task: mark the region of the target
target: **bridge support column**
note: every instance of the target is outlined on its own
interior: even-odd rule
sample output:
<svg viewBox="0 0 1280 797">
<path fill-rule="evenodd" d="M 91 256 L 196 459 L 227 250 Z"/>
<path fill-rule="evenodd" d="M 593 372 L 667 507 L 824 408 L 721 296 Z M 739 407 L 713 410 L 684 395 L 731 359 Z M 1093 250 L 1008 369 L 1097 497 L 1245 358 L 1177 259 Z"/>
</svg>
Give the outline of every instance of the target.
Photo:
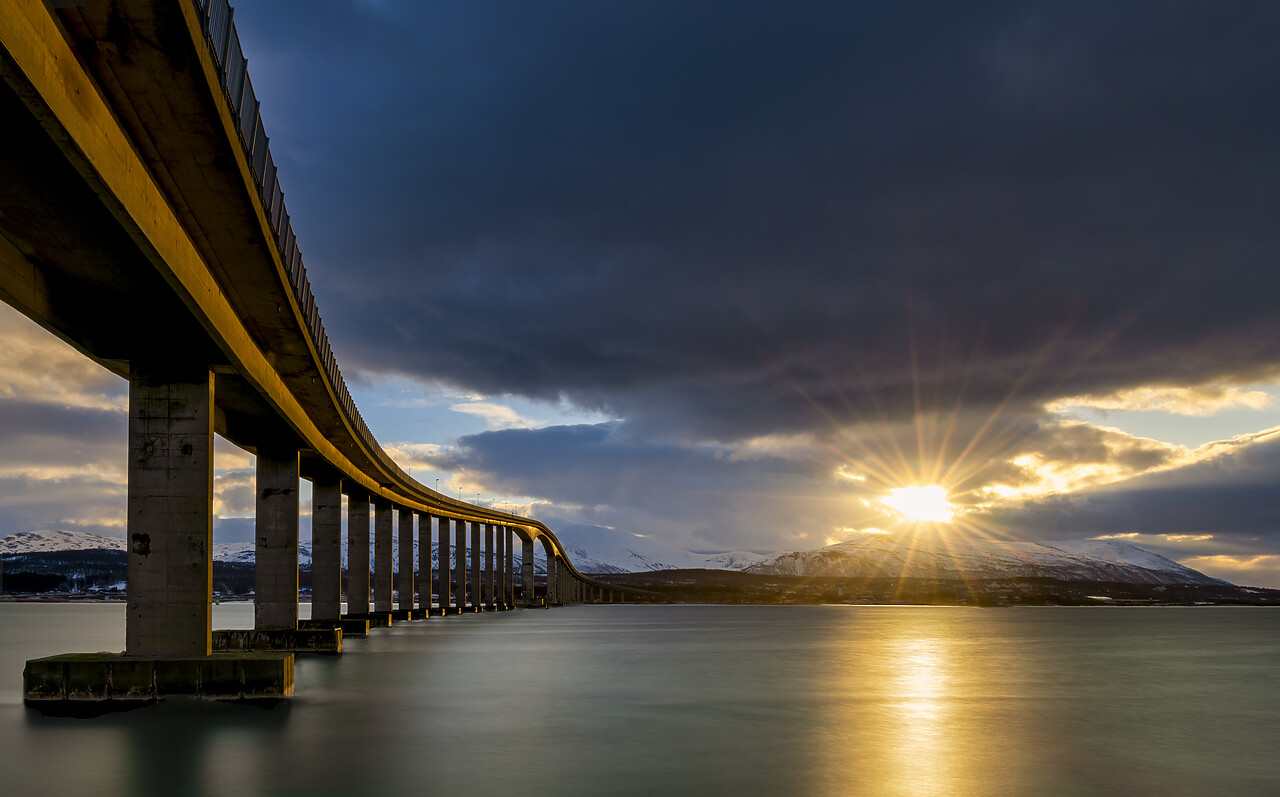
<svg viewBox="0 0 1280 797">
<path fill-rule="evenodd" d="M 126 655 L 208 656 L 211 651 L 213 452 L 213 380 L 207 366 L 153 368 L 135 362 L 129 386 L 127 531 L 128 535 Z"/>
<path fill-rule="evenodd" d="M 522 598 L 523 604 L 528 607 L 536 606 L 535 577 L 535 550 L 533 540 L 522 536 L 522 562 L 521 566 Z"/>
<path fill-rule="evenodd" d="M 298 579 L 299 453 L 295 446 L 263 446 L 258 447 L 256 463 L 255 568 L 254 627 L 258 630 L 298 629 Z"/>
<path fill-rule="evenodd" d="M 513 566 L 514 562 L 513 548 L 514 536 L 510 527 L 503 526 L 500 533 L 503 541 L 501 548 L 503 560 L 503 587 L 502 591 L 504 608 L 509 610 L 514 608 L 514 585 L 513 580 L 514 570 Z"/>
<path fill-rule="evenodd" d="M 506 596 L 506 528 L 500 525 L 494 525 L 495 563 L 494 600 L 495 610 L 503 610 L 507 609 Z"/>
<path fill-rule="evenodd" d="M 415 586 L 414 567 L 415 569 L 414 544 L 414 513 L 406 507 L 400 507 L 397 512 L 399 554 L 398 559 L 399 571 L 396 584 L 398 594 L 397 609 L 410 611 L 410 617 L 414 606 Z"/>
<path fill-rule="evenodd" d="M 376 498 L 374 506 L 374 573 L 373 578 L 374 612 L 390 612 L 393 607 L 393 533 L 393 505 L 382 498 Z"/>
<path fill-rule="evenodd" d="M 442 615 L 449 613 L 452 600 L 450 569 L 451 565 L 451 549 L 449 535 L 450 520 L 445 517 L 437 517 L 438 562 L 437 585 L 439 607 Z"/>
<path fill-rule="evenodd" d="M 546 594 L 546 603 L 548 607 L 553 606 L 559 603 L 558 591 L 559 587 L 558 556 L 552 552 L 547 555 Z"/>
<path fill-rule="evenodd" d="M 466 585 L 466 552 L 467 548 L 466 533 L 466 521 L 458 517 L 454 522 L 455 537 L 454 542 L 455 546 L 454 555 L 454 602 L 458 611 L 465 611 L 467 598 Z"/>
<path fill-rule="evenodd" d="M 368 614 L 370 607 L 369 599 L 370 575 L 370 509 L 368 493 L 361 491 L 349 493 L 348 501 L 348 614 L 363 615 Z"/>
<path fill-rule="evenodd" d="M 482 556 L 481 545 L 481 523 L 471 522 L 470 578 L 467 593 L 470 611 L 478 612 L 482 610 L 482 605 L 480 593 Z"/>
<path fill-rule="evenodd" d="M 431 516 L 426 513 L 417 513 L 418 536 L 418 575 L 417 579 L 418 605 L 422 617 L 428 617 L 432 606 L 432 590 L 433 584 L 431 562 L 432 539 Z"/>
<path fill-rule="evenodd" d="M 341 479 L 331 476 L 318 477 L 313 480 L 312 487 L 313 504 L 312 519 L 312 620 L 338 620 L 340 616 L 341 588 Z"/>
<path fill-rule="evenodd" d="M 486 535 L 485 548 L 485 565 L 486 571 L 483 596 L 486 611 L 493 611 L 497 609 L 495 597 L 496 593 L 495 568 L 495 554 L 496 536 L 494 524 L 486 524 L 485 531 Z"/>
</svg>

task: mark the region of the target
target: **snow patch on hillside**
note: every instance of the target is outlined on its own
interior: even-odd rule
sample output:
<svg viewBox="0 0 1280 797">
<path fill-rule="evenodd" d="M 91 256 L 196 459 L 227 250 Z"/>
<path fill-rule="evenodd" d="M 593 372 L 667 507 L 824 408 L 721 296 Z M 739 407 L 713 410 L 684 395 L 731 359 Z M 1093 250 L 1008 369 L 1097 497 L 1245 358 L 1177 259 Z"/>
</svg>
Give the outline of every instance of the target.
<svg viewBox="0 0 1280 797">
<path fill-rule="evenodd" d="M 1106 581 L 1158 584 L 1226 584 L 1154 553 L 1129 544 L 1107 541 L 1081 540 L 1042 542 L 979 540 L 956 537 L 905 537 L 877 535 L 807 551 L 778 554 L 746 568 L 748 572 L 785 575 L 875 578 L 918 578 L 952 580 L 1044 577 L 1063 580 Z"/>
</svg>

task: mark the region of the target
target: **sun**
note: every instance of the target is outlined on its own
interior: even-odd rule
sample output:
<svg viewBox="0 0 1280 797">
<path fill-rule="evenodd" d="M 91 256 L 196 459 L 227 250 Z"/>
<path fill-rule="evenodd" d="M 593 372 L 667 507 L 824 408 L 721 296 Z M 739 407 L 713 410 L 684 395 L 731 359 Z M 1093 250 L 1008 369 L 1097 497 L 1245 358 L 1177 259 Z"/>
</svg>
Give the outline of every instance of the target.
<svg viewBox="0 0 1280 797">
<path fill-rule="evenodd" d="M 910 520 L 936 522 L 950 522 L 954 514 L 954 507 L 947 500 L 948 495 L 946 489 L 937 485 L 901 487 L 889 490 L 889 496 L 881 499 L 882 503 Z"/>
</svg>

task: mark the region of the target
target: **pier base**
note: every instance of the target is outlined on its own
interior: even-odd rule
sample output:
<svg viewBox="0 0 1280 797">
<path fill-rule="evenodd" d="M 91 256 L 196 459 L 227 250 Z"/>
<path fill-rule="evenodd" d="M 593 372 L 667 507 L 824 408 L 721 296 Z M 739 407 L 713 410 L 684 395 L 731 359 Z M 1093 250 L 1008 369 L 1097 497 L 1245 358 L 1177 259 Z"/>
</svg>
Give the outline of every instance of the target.
<svg viewBox="0 0 1280 797">
<path fill-rule="evenodd" d="M 364 637 L 368 635 L 370 625 L 368 620 L 344 618 L 342 619 L 330 620 L 303 619 L 298 621 L 298 626 L 300 630 L 340 629 L 344 637 Z"/>
<path fill-rule="evenodd" d="M 337 626 L 318 629 L 231 630 L 213 630 L 212 643 L 214 651 L 284 651 L 341 654 L 343 630 Z"/>
<path fill-rule="evenodd" d="M 343 619 L 351 619 L 364 620 L 368 621 L 370 628 L 379 627 L 389 627 L 392 623 L 392 611 L 373 611 L 362 613 L 351 613 L 343 615 Z"/>
<path fill-rule="evenodd" d="M 423 619 L 428 616 L 427 610 L 418 608 L 412 609 L 397 609 L 390 612 L 392 622 L 399 622 Z"/>
<path fill-rule="evenodd" d="M 293 696 L 294 654 L 290 652 L 237 653 L 183 657 L 126 656 L 121 654 L 66 654 L 29 660 L 24 670 L 24 703 L 45 713 L 72 714 L 94 714 L 146 705 L 167 697 L 185 696 L 226 701 L 273 702 Z"/>
</svg>

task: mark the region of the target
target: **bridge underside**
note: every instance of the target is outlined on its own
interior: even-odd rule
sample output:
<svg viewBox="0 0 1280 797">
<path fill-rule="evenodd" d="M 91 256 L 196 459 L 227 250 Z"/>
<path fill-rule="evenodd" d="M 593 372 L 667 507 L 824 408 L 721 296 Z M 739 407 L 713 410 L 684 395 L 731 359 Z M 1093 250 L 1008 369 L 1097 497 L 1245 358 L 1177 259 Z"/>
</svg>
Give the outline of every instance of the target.
<svg viewBox="0 0 1280 797">
<path fill-rule="evenodd" d="M 128 593 L 126 651 L 121 656 L 74 656 L 29 662 L 27 698 L 34 702 L 151 700 L 173 692 L 225 697 L 286 696 L 292 691 L 292 652 L 259 657 L 259 647 L 340 652 L 342 634 L 361 635 L 392 620 L 470 611 L 545 604 L 534 594 L 533 539 L 541 539 L 548 556 L 546 606 L 592 597 L 546 526 L 440 496 L 407 477 L 376 444 L 355 411 L 337 399 L 328 371 L 320 367 L 314 330 L 302 316 L 273 225 L 240 131 L 208 49 L 195 5 L 186 0 L 49 4 L 39 0 L 4 0 L 0 16 L 0 298 L 129 383 Z M 258 454 L 256 531 L 257 593 L 254 633 L 214 633 L 211 619 L 213 434 Z M 297 619 L 298 479 L 313 480 L 313 617 L 301 630 Z M 343 495 L 347 505 L 350 616 L 342 615 L 341 535 Z M 520 535 L 524 560 L 519 578 L 514 574 L 514 537 Z M 392 534 L 400 540 L 399 579 L 393 579 Z M 420 551 L 415 578 L 412 553 L 415 531 Z M 433 526 L 440 564 L 432 568 Z"/>
</svg>

